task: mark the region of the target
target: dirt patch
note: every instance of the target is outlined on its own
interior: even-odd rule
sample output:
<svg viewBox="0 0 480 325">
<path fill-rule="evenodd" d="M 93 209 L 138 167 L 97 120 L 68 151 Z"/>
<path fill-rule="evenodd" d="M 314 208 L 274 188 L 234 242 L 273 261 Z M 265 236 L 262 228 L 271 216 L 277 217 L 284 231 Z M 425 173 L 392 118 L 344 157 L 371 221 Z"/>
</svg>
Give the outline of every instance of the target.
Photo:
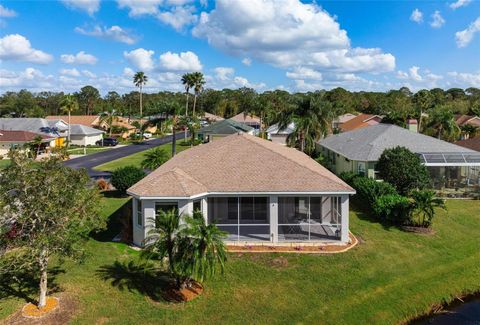
<svg viewBox="0 0 480 325">
<path fill-rule="evenodd" d="M 58 300 L 58 304 L 57 307 L 44 314 L 45 315 L 35 318 L 28 318 L 23 315 L 22 310 L 28 307 L 23 308 L 10 316 L 2 322 L 0 322 L 1 324 L 16 325 L 53 325 L 64 324 L 68 323 L 70 319 L 74 316 L 77 309 L 77 301 L 73 298 L 63 293 L 57 296 Z"/>
<path fill-rule="evenodd" d="M 430 227 L 427 228 L 423 227 L 406 226 L 402 226 L 401 229 L 407 232 L 426 235 L 435 235 L 435 231 Z"/>
<path fill-rule="evenodd" d="M 22 310 L 22 315 L 27 318 L 39 318 L 45 316 L 57 308 L 59 304 L 59 299 L 51 296 L 46 298 L 46 303 L 44 307 L 40 308 L 36 305 L 32 303 L 29 303 L 24 306 Z"/>
<path fill-rule="evenodd" d="M 279 256 L 281 257 L 274 258 L 271 262 L 271 266 L 275 268 L 284 268 L 288 267 L 289 263 L 287 258 L 283 256 Z"/>
<path fill-rule="evenodd" d="M 188 302 L 194 299 L 203 293 L 204 288 L 200 283 L 196 282 L 191 282 L 187 287 L 183 289 L 171 288 L 168 289 L 164 292 L 163 297 L 166 301 L 179 303 L 182 302 Z"/>
</svg>

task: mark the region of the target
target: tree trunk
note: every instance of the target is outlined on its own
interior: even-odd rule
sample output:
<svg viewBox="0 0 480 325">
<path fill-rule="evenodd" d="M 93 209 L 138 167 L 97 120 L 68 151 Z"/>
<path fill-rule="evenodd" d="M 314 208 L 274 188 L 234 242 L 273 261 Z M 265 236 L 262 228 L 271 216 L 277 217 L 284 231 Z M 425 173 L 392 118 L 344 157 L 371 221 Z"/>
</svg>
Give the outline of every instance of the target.
<svg viewBox="0 0 480 325">
<path fill-rule="evenodd" d="M 302 130 L 300 133 L 300 148 L 302 152 L 304 152 L 305 146 L 304 133 Z"/>
<path fill-rule="evenodd" d="M 140 124 L 142 124 L 143 110 L 142 94 L 142 88 L 141 84 L 139 88 L 140 90 Z"/>
<path fill-rule="evenodd" d="M 194 96 L 194 98 L 193 111 L 192 116 L 195 116 L 196 105 L 197 95 L 196 93 Z"/>
<path fill-rule="evenodd" d="M 71 113 L 69 109 L 68 114 L 68 140 L 67 147 L 71 146 L 70 145 L 71 137 Z"/>
<path fill-rule="evenodd" d="M 172 127 L 172 157 L 175 156 L 176 152 L 176 123 L 174 123 Z M 175 116 L 174 119 L 176 118 Z"/>
<path fill-rule="evenodd" d="M 186 95 L 186 105 L 185 112 L 185 116 L 188 116 L 188 105 L 189 93 L 187 90 Z"/>
<path fill-rule="evenodd" d="M 43 249 L 40 254 L 39 260 L 40 268 L 40 293 L 38 307 L 41 308 L 45 307 L 46 303 L 47 291 L 47 275 L 48 259 L 47 250 Z"/>
</svg>

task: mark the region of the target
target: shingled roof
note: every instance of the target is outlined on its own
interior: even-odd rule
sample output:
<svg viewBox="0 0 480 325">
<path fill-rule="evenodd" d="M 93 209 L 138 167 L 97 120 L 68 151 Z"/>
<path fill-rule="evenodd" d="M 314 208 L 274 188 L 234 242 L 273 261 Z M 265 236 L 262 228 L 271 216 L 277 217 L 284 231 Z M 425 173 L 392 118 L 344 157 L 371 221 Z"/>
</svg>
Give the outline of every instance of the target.
<svg viewBox="0 0 480 325">
<path fill-rule="evenodd" d="M 286 147 L 246 134 L 235 134 L 209 143 L 200 145 L 180 153 L 130 188 L 127 193 L 139 197 L 188 197 L 208 193 L 286 193 L 296 192 L 305 193 L 354 193 L 353 189 L 332 173 L 303 153 L 295 149 Z"/>
<path fill-rule="evenodd" d="M 249 132 L 253 130 L 253 128 L 247 125 L 235 121 L 230 119 L 226 119 L 221 121 L 216 122 L 203 128 L 198 131 L 199 134 L 218 134 L 222 135 L 233 134 L 240 132 Z"/>
</svg>

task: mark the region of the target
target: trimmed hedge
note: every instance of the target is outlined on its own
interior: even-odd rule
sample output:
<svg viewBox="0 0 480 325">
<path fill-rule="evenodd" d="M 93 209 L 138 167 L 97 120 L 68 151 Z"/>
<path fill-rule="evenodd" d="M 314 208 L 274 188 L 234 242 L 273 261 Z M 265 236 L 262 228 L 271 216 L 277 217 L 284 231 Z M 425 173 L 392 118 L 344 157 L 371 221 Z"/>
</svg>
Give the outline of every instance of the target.
<svg viewBox="0 0 480 325">
<path fill-rule="evenodd" d="M 398 194 L 389 194 L 378 197 L 372 207 L 372 209 L 376 217 L 381 220 L 397 224 L 403 224 L 408 222 L 410 215 L 411 208 L 411 204 L 410 200 L 406 197 L 402 196 Z"/>
<path fill-rule="evenodd" d="M 373 179 L 365 177 L 357 177 L 352 180 L 352 185 L 357 192 L 357 196 L 366 203 L 371 209 L 377 198 L 378 198 L 384 195 L 391 195 L 398 194 L 394 187 L 390 184 L 386 182 L 379 182 Z"/>
<path fill-rule="evenodd" d="M 111 181 L 112 185 L 120 192 L 125 195 L 127 189 L 145 177 L 146 173 L 141 168 L 133 166 L 127 166 L 116 169 L 112 172 Z"/>
</svg>

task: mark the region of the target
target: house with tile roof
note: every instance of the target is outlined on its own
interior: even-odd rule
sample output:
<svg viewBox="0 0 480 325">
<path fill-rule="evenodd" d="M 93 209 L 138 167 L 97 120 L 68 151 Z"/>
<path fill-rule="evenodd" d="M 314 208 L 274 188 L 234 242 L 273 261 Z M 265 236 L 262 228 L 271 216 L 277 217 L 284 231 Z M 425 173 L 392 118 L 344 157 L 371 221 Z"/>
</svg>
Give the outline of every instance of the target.
<svg viewBox="0 0 480 325">
<path fill-rule="evenodd" d="M 337 175 L 343 172 L 353 172 L 373 178 L 377 178 L 376 164 L 384 150 L 399 146 L 404 147 L 417 154 L 430 173 L 433 186 L 440 188 L 478 187 L 480 183 L 480 154 L 470 149 L 425 135 L 415 132 L 415 128 L 408 130 L 395 125 L 387 124 L 379 124 L 372 126 L 366 127 L 351 131 L 333 135 L 321 140 L 317 144 L 317 151 L 321 152 L 328 160 L 330 167 Z"/>
<path fill-rule="evenodd" d="M 55 141 L 55 138 L 48 136 L 40 134 L 27 131 L 21 131 L 1 130 L 0 128 L 0 156 L 6 156 L 11 148 L 22 148 L 26 144 L 33 141 L 38 137 L 41 137 L 42 141 L 42 147 L 46 148 L 51 141 Z"/>
<path fill-rule="evenodd" d="M 255 134 L 259 132 L 261 128 L 261 118 L 252 114 L 244 114 L 244 112 L 242 112 L 230 118 L 232 120 L 237 122 L 242 123 L 255 129 Z"/>
<path fill-rule="evenodd" d="M 342 132 L 346 132 L 362 128 L 369 126 L 376 125 L 380 123 L 382 119 L 382 117 L 378 115 L 366 114 L 359 114 L 358 116 L 348 119 L 340 125 L 339 124 L 339 128 Z"/>
<path fill-rule="evenodd" d="M 267 128 L 266 132 L 267 136 L 268 139 L 275 143 L 277 143 L 283 145 L 287 145 L 287 139 L 289 135 L 295 131 L 295 124 L 296 123 L 292 122 L 284 128 L 280 128 L 278 123 L 274 124 Z"/>
<path fill-rule="evenodd" d="M 49 144 L 50 147 L 64 147 L 68 132 L 68 126 L 65 122 L 58 120 L 48 120 L 41 118 L 0 118 L 0 129 L 8 131 L 25 131 L 43 135 L 49 137 L 53 139 Z"/>
<path fill-rule="evenodd" d="M 197 132 L 198 136 L 204 143 L 212 141 L 216 139 L 238 133 L 243 133 L 254 134 L 255 130 L 251 127 L 233 120 L 231 119 L 226 119 L 214 123 L 209 125 L 202 128 Z"/>
<path fill-rule="evenodd" d="M 126 191 L 133 197 L 133 238 L 136 245 L 142 246 L 148 232 L 154 225 L 153 219 L 159 212 L 174 209 L 180 214 L 191 213 L 195 210 L 202 211 L 207 223 L 214 223 L 221 229 L 228 233 L 228 241 L 238 243 L 305 243 L 329 241 L 346 244 L 349 240 L 348 220 L 349 208 L 349 196 L 355 193 L 353 189 L 332 173 L 305 154 L 295 149 L 281 145 L 244 133 L 231 135 L 181 152 Z"/>
</svg>

